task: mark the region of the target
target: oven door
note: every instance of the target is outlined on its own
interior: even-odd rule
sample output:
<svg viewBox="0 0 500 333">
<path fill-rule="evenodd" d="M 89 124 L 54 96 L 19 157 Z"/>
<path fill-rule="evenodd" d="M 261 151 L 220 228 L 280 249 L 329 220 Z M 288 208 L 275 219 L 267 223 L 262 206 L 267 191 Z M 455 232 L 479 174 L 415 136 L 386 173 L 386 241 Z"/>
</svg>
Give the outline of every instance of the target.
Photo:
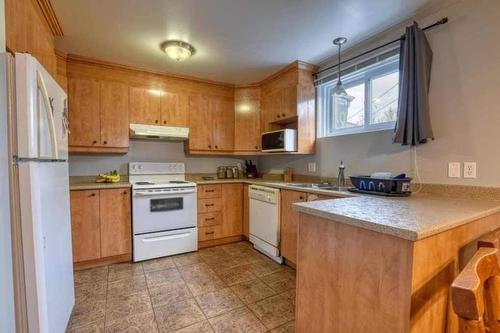
<svg viewBox="0 0 500 333">
<path fill-rule="evenodd" d="M 133 231 L 134 235 L 155 232 L 195 227 L 197 222 L 196 188 L 177 188 L 173 189 L 138 190 L 133 190 Z"/>
</svg>

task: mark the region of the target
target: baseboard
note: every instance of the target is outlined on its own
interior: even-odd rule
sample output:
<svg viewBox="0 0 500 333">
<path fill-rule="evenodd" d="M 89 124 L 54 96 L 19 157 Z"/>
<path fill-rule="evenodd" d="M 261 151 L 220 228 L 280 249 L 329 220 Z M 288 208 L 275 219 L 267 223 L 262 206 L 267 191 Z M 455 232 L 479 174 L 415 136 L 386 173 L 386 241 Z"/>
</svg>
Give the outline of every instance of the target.
<svg viewBox="0 0 500 333">
<path fill-rule="evenodd" d="M 74 263 L 74 269 L 75 271 L 104 266 L 117 263 L 130 262 L 132 259 L 132 255 L 133 254 L 129 253 L 127 254 L 121 255 L 103 258 Z"/>
<path fill-rule="evenodd" d="M 239 236 L 234 236 L 217 239 L 203 241 L 199 241 L 198 243 L 198 247 L 199 249 L 209 247 L 231 243 L 232 243 L 244 240 L 246 238 L 242 235 L 237 235 Z"/>
</svg>

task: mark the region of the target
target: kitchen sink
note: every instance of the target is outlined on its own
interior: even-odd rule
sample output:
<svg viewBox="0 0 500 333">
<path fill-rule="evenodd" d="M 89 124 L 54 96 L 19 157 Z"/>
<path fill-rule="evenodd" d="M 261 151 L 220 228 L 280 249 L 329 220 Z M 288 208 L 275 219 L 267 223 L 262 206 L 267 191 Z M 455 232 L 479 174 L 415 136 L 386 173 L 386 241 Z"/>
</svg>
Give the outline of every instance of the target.
<svg viewBox="0 0 500 333">
<path fill-rule="evenodd" d="M 331 191 L 340 191 L 343 189 L 338 186 L 334 186 L 326 183 L 324 184 L 310 183 L 287 183 L 286 185 L 293 187 L 307 188 L 324 190 Z"/>
</svg>

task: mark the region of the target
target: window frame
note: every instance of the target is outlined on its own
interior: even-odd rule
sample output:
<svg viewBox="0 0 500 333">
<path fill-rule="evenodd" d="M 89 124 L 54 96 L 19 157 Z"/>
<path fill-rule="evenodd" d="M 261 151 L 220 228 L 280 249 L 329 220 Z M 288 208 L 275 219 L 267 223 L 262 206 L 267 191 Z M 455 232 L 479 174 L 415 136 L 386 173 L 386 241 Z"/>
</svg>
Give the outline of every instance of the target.
<svg viewBox="0 0 500 333">
<path fill-rule="evenodd" d="M 399 71 L 399 54 L 367 67 L 346 75 L 342 77 L 343 84 L 345 89 L 364 83 L 365 87 L 364 116 L 364 125 L 360 126 L 340 129 L 334 129 L 332 125 L 333 112 L 329 112 L 332 108 L 333 97 L 331 95 L 331 91 L 337 83 L 337 79 L 323 84 L 318 87 L 318 125 L 318 137 L 331 137 L 388 130 L 393 130 L 397 121 L 384 122 L 384 123 L 371 124 L 372 106 L 372 82 L 373 80 Z"/>
</svg>

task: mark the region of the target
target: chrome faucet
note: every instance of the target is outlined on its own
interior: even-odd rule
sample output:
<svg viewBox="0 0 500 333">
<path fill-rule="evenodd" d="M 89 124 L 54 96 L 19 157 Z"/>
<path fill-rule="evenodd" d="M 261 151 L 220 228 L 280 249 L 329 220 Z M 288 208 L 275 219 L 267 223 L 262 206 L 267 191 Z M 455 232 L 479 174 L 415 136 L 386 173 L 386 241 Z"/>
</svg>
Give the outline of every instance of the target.
<svg viewBox="0 0 500 333">
<path fill-rule="evenodd" d="M 345 187 L 345 177 L 344 175 L 345 167 L 343 163 L 343 161 L 342 160 L 339 167 L 338 176 L 338 185 L 340 188 Z"/>
</svg>

